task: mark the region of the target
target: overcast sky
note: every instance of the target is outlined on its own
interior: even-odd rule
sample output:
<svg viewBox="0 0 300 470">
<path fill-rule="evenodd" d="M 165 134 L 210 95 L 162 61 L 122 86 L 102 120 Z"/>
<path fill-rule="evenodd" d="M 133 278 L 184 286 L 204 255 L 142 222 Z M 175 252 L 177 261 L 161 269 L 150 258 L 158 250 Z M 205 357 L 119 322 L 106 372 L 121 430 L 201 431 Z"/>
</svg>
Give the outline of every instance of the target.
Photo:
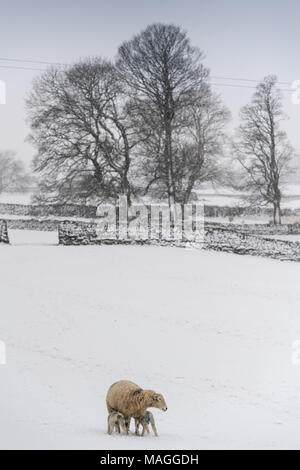
<svg viewBox="0 0 300 470">
<path fill-rule="evenodd" d="M 205 65 L 210 67 L 212 77 L 226 77 L 222 79 L 212 78 L 212 82 L 220 84 L 214 87 L 234 115 L 231 127 L 237 123 L 239 108 L 248 102 L 254 90 L 250 88 L 223 86 L 226 84 L 252 86 L 256 83 L 224 80 L 228 77 L 258 80 L 269 74 L 277 74 L 280 81 L 289 83 L 300 78 L 300 4 L 299 0 L 178 0 L 51 0 L 0 0 L 0 58 L 69 63 L 79 58 L 98 55 L 112 59 L 115 55 L 119 44 L 144 29 L 146 25 L 155 22 L 175 23 L 183 26 L 187 31 L 193 44 L 201 48 L 206 56 Z M 29 130 L 25 122 L 24 98 L 30 89 L 33 78 L 41 72 L 37 71 L 4 68 L 2 66 L 44 68 L 39 64 L 17 63 L 0 60 L 0 79 L 7 83 L 7 105 L 0 105 L 0 149 L 10 149 L 15 151 L 20 159 L 30 162 L 34 154 L 34 150 L 29 143 L 24 142 Z M 293 145 L 300 151 L 300 105 L 291 105 L 291 92 L 285 91 L 283 95 L 284 108 L 290 119 L 285 125 Z M 291 85 L 280 85 L 287 90 Z"/>
</svg>

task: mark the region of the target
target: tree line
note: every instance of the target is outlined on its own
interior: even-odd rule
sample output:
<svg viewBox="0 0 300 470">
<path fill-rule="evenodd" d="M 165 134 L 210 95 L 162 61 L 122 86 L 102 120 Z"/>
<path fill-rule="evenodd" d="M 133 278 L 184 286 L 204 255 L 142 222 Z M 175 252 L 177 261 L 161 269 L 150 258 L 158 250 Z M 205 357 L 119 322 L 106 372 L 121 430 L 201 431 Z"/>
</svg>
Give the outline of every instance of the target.
<svg viewBox="0 0 300 470">
<path fill-rule="evenodd" d="M 205 66 L 203 52 L 192 46 L 186 32 L 179 25 L 153 24 L 120 46 L 114 63 L 98 57 L 79 61 L 68 67 L 52 67 L 36 79 L 26 103 L 31 130 L 30 138 L 37 151 L 32 165 L 39 176 L 38 200 L 50 202 L 99 201 L 116 201 L 120 195 L 125 195 L 129 205 L 139 197 L 148 197 L 168 201 L 170 209 L 177 203 L 183 204 L 190 201 L 200 184 L 207 181 L 231 185 L 247 192 L 252 203 L 271 204 L 274 209 L 274 223 L 280 223 L 281 186 L 288 172 L 293 150 L 280 126 L 284 115 L 275 76 L 266 77 L 258 86 L 250 104 L 241 109 L 241 124 L 233 142 L 229 139 L 226 127 L 231 114 L 210 86 L 209 69 Z M 230 166 L 228 163 L 228 154 L 233 158 Z"/>
<path fill-rule="evenodd" d="M 7 151 L 0 151 L 0 193 L 5 192 L 22 192 L 27 190 L 33 183 L 33 178 L 25 167 L 24 163 L 16 158 L 13 152 Z"/>
</svg>

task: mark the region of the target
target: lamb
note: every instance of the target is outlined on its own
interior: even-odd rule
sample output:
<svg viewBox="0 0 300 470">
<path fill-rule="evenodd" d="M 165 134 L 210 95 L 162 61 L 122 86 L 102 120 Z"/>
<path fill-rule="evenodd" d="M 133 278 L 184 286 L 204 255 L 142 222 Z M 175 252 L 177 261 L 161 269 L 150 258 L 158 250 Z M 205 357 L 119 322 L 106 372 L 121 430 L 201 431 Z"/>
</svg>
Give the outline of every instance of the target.
<svg viewBox="0 0 300 470">
<path fill-rule="evenodd" d="M 148 408 L 152 407 L 167 411 L 167 406 L 164 397 L 152 390 L 144 390 L 134 383 L 126 380 L 122 380 L 113 384 L 108 390 L 106 398 L 106 403 L 109 414 L 115 411 L 121 412 L 124 416 L 127 430 L 126 435 L 128 432 L 131 418 L 140 418 L 144 416 Z"/>
<path fill-rule="evenodd" d="M 152 429 L 156 437 L 158 437 L 158 435 L 153 414 L 149 411 L 147 411 L 144 416 L 143 416 L 139 418 L 135 418 L 135 434 L 139 436 L 139 426 L 142 425 L 143 429 L 142 434 L 140 435 L 144 436 L 145 432 L 145 431 L 149 434 L 150 432 L 149 427 L 149 423 L 151 423 Z"/>
<path fill-rule="evenodd" d="M 122 432 L 120 430 L 120 425 L 123 430 L 126 434 L 127 429 L 126 428 L 125 419 L 123 415 L 119 412 L 113 412 L 109 414 L 108 419 L 108 433 L 110 436 L 115 428 L 118 433 Z"/>
</svg>

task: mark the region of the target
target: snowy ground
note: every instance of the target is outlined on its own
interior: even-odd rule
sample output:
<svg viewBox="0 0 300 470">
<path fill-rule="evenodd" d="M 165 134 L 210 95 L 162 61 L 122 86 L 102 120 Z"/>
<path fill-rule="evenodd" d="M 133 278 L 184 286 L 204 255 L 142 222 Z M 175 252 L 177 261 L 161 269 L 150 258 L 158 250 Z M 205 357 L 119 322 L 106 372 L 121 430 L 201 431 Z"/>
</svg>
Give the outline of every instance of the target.
<svg viewBox="0 0 300 470">
<path fill-rule="evenodd" d="M 198 197 L 198 200 L 208 205 L 222 206 L 235 207 L 242 207 L 248 205 L 247 198 L 246 194 L 243 194 L 228 188 L 216 188 L 208 186 L 207 188 L 195 191 Z M 282 208 L 286 208 L 294 210 L 300 208 L 300 185 L 293 184 L 289 184 L 284 187 L 283 191 Z"/>
<path fill-rule="evenodd" d="M 47 232 L 47 231 L 20 230 L 19 230 L 9 230 L 9 240 L 12 245 L 54 245 L 58 244 L 58 231 Z"/>
<path fill-rule="evenodd" d="M 200 189 L 194 191 L 197 193 L 199 201 L 201 201 L 205 204 L 210 205 L 235 207 L 248 205 L 246 194 L 241 193 L 232 189 L 224 187 L 216 187 L 208 184 Z M 300 207 L 300 184 L 289 184 L 284 187 L 283 192 L 282 208 L 299 209 Z M 4 192 L 0 194 L 0 203 L 21 204 L 28 205 L 32 203 L 32 198 L 35 192 L 17 193 L 8 193 Z"/>
<path fill-rule="evenodd" d="M 32 193 L 30 192 L 23 193 L 15 192 L 3 192 L 1 193 L 0 194 L 0 203 L 7 204 L 21 204 L 28 205 L 31 203 Z"/>
<path fill-rule="evenodd" d="M 220 253 L 153 247 L 66 247 L 50 245 L 56 241 L 44 234 L 43 245 L 28 246 L 30 234 L 25 237 L 26 244 L 22 245 L 21 235 L 14 234 L 19 246 L 0 246 L 0 276 L 1 296 L 0 339 L 7 344 L 7 365 L 0 365 L 0 449 L 23 448 L 133 449 L 244 448 L 299 448 L 300 406 L 300 367 L 291 364 L 292 343 L 300 337 L 300 317 L 299 264 Z M 110 436 L 106 434 L 105 394 L 111 382 L 127 377 L 145 388 L 153 388 L 165 395 L 169 410 L 165 413 L 154 410 L 160 437 Z"/>
</svg>

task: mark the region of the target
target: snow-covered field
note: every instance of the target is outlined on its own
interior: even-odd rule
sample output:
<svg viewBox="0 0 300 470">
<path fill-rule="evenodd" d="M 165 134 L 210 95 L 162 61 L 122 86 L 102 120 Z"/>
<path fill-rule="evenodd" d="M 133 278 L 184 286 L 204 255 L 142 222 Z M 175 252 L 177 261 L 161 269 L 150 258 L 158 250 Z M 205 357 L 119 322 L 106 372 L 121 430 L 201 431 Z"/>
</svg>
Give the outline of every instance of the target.
<svg viewBox="0 0 300 470">
<path fill-rule="evenodd" d="M 47 232 L 47 231 L 20 230 L 19 230 L 9 230 L 9 238 L 12 245 L 58 245 L 58 231 Z"/>
<path fill-rule="evenodd" d="M 247 199 L 246 195 L 232 189 L 223 187 L 216 187 L 208 184 L 200 189 L 195 191 L 199 200 L 208 205 L 240 207 L 248 205 Z M 282 208 L 299 209 L 300 207 L 300 185 L 296 184 L 289 184 L 284 187 L 283 192 Z M 32 198 L 35 192 L 17 193 L 8 193 L 4 192 L 0 194 L 0 203 L 21 204 L 28 205 L 32 203 Z"/>
<path fill-rule="evenodd" d="M 216 188 L 208 186 L 207 188 L 195 191 L 197 194 L 198 200 L 202 202 L 207 205 L 219 206 L 236 207 L 240 207 L 247 206 L 248 203 L 246 195 L 233 190 L 228 188 Z M 284 186 L 283 190 L 282 209 L 288 209 L 294 210 L 300 208 L 300 185 L 292 184 Z"/>
<path fill-rule="evenodd" d="M 59 448 L 98 449 L 281 448 L 299 448 L 300 406 L 300 367 L 292 364 L 292 343 L 300 337 L 300 317 L 299 264 L 220 253 L 156 247 L 73 247 L 51 246 L 53 239 L 44 234 L 43 245 L 28 245 L 31 237 L 27 234 L 25 246 L 0 246 L 0 282 L 1 290 L 0 339 L 7 345 L 7 365 L 0 365 L 0 449 L 23 448 L 38 449 Z M 154 410 L 160 437 L 108 436 L 106 432 L 105 394 L 111 382 L 127 377 L 145 388 L 152 388 L 165 395 L 169 410 L 165 413 Z M 15 233 L 15 239 L 20 244 L 22 236 Z"/>
<path fill-rule="evenodd" d="M 0 193 L 0 203 L 7 204 L 21 204 L 28 205 L 31 203 L 32 193 L 30 192 L 20 193 L 2 192 L 4 193 Z"/>
</svg>

